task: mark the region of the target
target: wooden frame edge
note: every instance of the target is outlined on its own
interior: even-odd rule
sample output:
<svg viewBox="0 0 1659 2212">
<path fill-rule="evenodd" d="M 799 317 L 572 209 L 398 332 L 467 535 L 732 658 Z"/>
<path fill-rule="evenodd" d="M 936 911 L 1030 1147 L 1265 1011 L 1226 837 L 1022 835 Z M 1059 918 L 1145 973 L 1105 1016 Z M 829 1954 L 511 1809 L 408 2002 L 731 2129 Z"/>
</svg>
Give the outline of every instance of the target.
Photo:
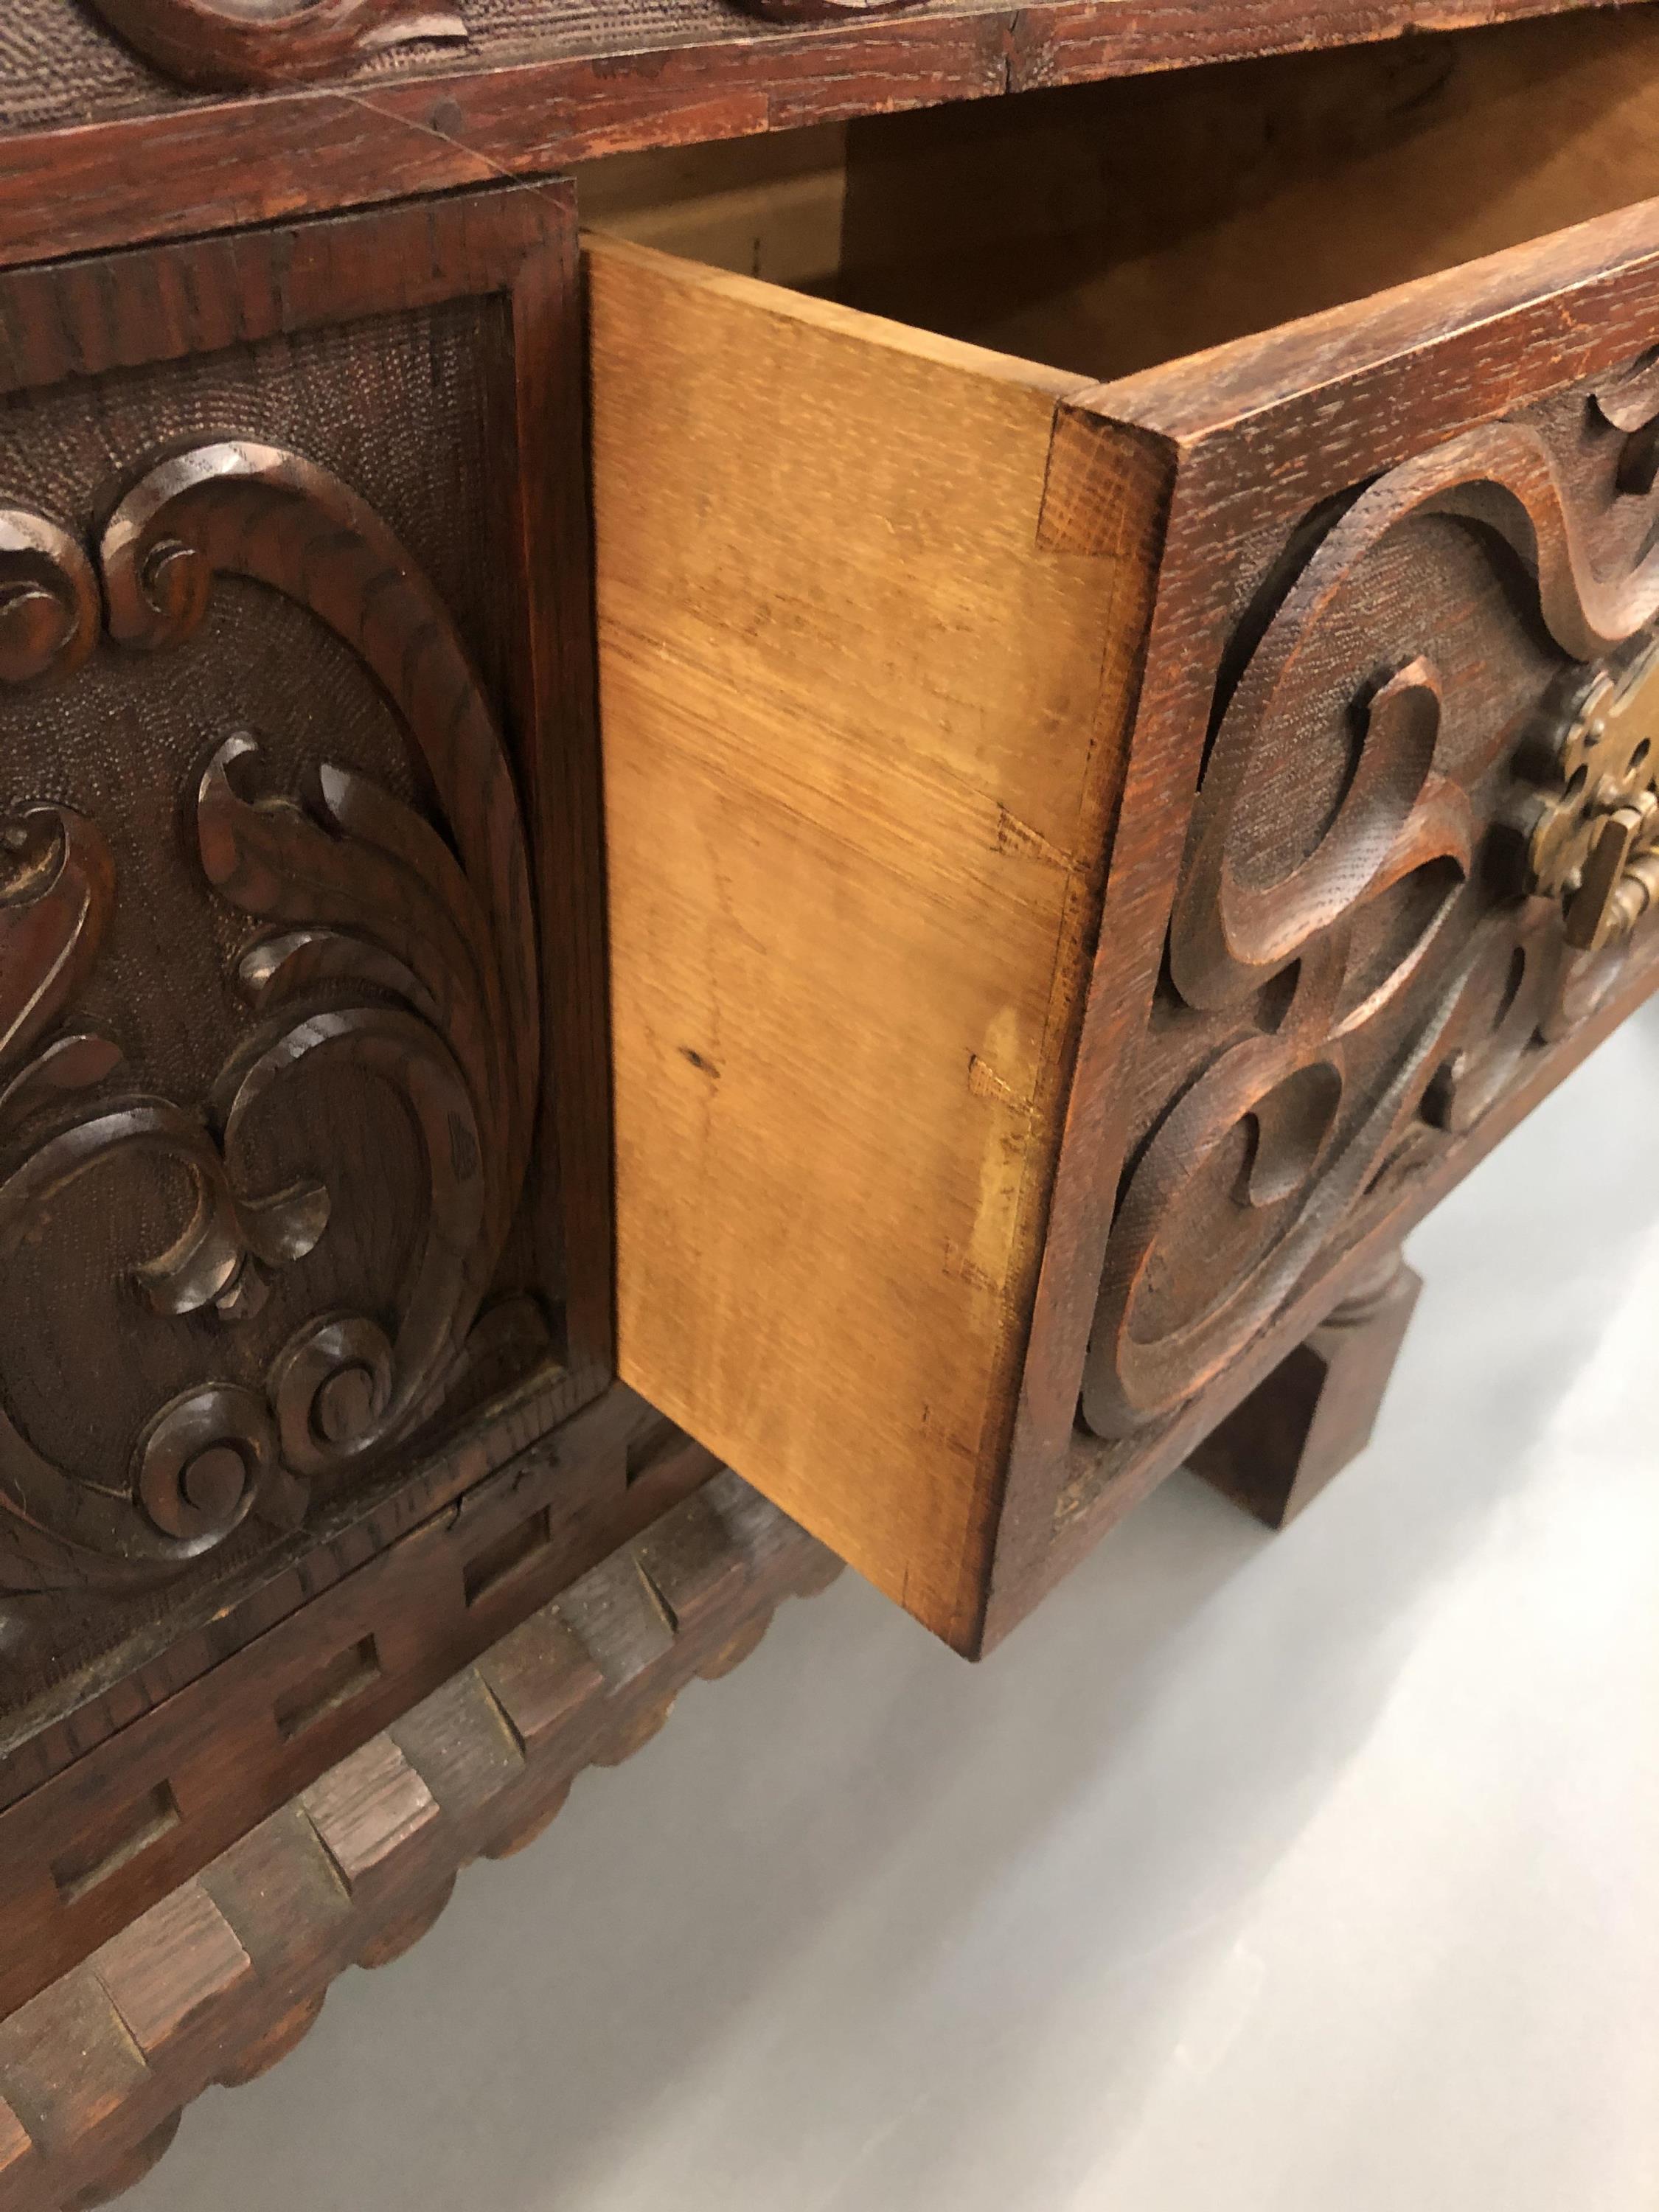
<svg viewBox="0 0 1659 2212">
<path fill-rule="evenodd" d="M 593 42 L 574 53 L 467 68 L 451 58 L 436 67 L 240 99 L 180 101 L 138 115 L 17 132 L 0 142 L 0 264 L 340 209 L 506 177 L 530 178 L 608 153 L 742 137 L 856 117 L 1255 56 L 1384 41 L 1413 33 L 1472 27 L 1560 12 L 1560 0 L 1394 0 L 1337 17 L 1318 0 L 1246 0 L 1230 9 L 1172 7 L 1155 0 L 1045 0 L 1025 9 L 961 5 L 808 28 L 749 23 L 713 41 Z"/>
</svg>

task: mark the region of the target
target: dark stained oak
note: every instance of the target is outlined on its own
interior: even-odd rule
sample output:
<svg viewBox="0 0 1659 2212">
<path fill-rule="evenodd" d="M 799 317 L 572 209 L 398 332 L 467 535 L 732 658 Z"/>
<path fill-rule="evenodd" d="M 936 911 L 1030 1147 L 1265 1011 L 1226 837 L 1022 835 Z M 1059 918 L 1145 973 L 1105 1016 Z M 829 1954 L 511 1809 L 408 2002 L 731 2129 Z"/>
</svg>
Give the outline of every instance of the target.
<svg viewBox="0 0 1659 2212">
<path fill-rule="evenodd" d="M 34 1782 L 0 1805 L 0 2015 L 100 1942 L 162 1889 L 193 1873 L 268 1809 L 389 1722 L 453 1669 L 710 1478 L 717 1463 L 624 1389 L 618 1389 L 535 1442 L 422 1520 L 324 1555 L 301 1596 L 274 1619 L 257 1607 L 210 1643 L 210 1662 L 146 1708 L 139 1680 L 117 1706 L 125 1724 L 100 1737 L 98 1709 L 34 1734 L 12 1763 L 19 1785 L 29 1759 Z M 634 1627 L 647 1653 L 667 1646 L 659 1608 L 636 1589 Z M 522 1647 L 507 1638 L 495 1662 L 510 1672 Z M 404 1476 L 404 1503 L 431 1471 L 417 1464 Z M 564 1717 L 560 1708 L 526 1729 L 534 1735 Z M 597 1650 L 611 1649 L 604 1623 L 594 1626 Z"/>
<path fill-rule="evenodd" d="M 890 14 L 860 9 L 817 27 L 758 23 L 726 0 L 691 0 L 669 11 L 641 0 L 608 0 L 571 15 L 549 6 L 526 42 L 524 14 L 514 10 L 493 45 L 486 27 L 475 30 L 459 63 L 447 45 L 405 46 L 394 72 L 380 65 L 341 86 L 277 89 L 257 99 L 180 103 L 159 79 L 129 76 L 93 43 L 76 71 L 50 72 L 55 26 L 33 33 L 50 73 L 34 98 L 15 100 L 21 127 L 0 140 L 0 264 L 452 189 L 505 175 L 542 176 L 573 162 L 642 147 L 680 145 L 1176 67 L 1515 20 L 1555 12 L 1558 0 L 1056 0 L 1012 11 L 968 0 Z M 88 78 L 108 79 L 106 113 L 85 121 Z M 58 0 L 26 0 L 43 19 Z M 119 0 L 136 21 L 146 0 Z"/>
<path fill-rule="evenodd" d="M 416 40 L 441 44 L 465 41 L 467 24 L 457 9 L 423 0 L 90 0 L 99 15 L 159 71 L 189 86 L 238 89 L 335 75 L 354 60 Z"/>
<path fill-rule="evenodd" d="M 990 1619 L 1011 1622 L 1111 1519 L 1170 1468 L 1335 1300 L 1344 1273 L 1404 1230 L 1659 979 L 1658 946 L 1644 929 L 1601 959 L 1566 945 L 1561 908 L 1531 896 L 1514 819 L 1603 655 L 1636 649 L 1655 608 L 1644 496 L 1620 488 L 1626 440 L 1596 404 L 1659 336 L 1653 204 L 1297 325 L 1102 389 L 1089 406 L 1167 438 L 1179 471 L 1139 715 L 1152 740 L 1133 757 L 1102 921 L 1102 942 L 1073 1098 L 1081 1134 L 1076 1212 L 1045 1261 L 1079 1291 L 1105 1278 L 1084 1405 L 1111 1439 L 1103 1449 L 1073 1437 L 1084 1312 L 1068 1305 L 1048 1355 L 1028 1372 L 1012 1480 L 1041 1434 L 1051 1472 L 1013 1513 Z M 1115 1351 L 1162 1211 L 1156 1127 L 1173 1097 L 1193 1123 L 1222 1097 L 1217 1049 L 1231 1035 L 1262 1067 L 1293 1038 L 1334 956 L 1339 969 L 1330 1015 L 1279 1064 L 1284 1079 L 1328 1061 L 1338 1036 L 1370 1033 L 1379 1073 L 1344 1092 L 1375 1117 L 1372 1178 L 1312 1092 L 1281 1090 L 1271 1139 L 1246 1097 L 1233 1120 L 1206 1116 L 1198 1139 L 1242 1145 L 1243 1203 L 1224 1198 L 1227 1160 L 1212 1154 L 1219 1214 L 1190 1216 L 1187 1289 L 1204 1319 L 1168 1307 L 1174 1342 L 1231 1356 L 1188 1370 L 1220 1403 L 1127 1408 L 1138 1442 L 1124 1440 L 1125 1391 L 1140 1388 Z M 1224 967 L 1223 1006 L 1207 1012 L 1181 993 L 1183 917 L 1213 919 L 1215 893 L 1201 838 L 1207 807 L 1225 825 L 1233 728 L 1267 714 L 1282 664 L 1300 686 L 1294 712 L 1334 740 L 1312 821 L 1297 822 L 1296 784 L 1319 773 L 1317 749 L 1278 747 L 1237 835 L 1274 895 L 1261 910 L 1295 941 L 1265 958 L 1266 984 Z M 1423 770 L 1401 768 L 1367 862 L 1355 846 L 1379 785 L 1343 767 L 1357 740 L 1412 746 L 1408 724 L 1375 712 L 1386 679 L 1449 726 Z M 1311 1227 L 1325 1242 L 1326 1291 L 1306 1260 L 1249 1313 L 1249 1303 Z M 1231 1281 L 1204 1240 L 1255 1220 Z M 1321 643 L 1326 590 L 1344 594 L 1347 644 Z M 1346 897 L 1324 905 L 1317 876 L 1348 847 Z M 1479 1108 L 1450 1111 L 1436 1076 L 1454 1066 Z M 1227 719 L 1200 780 L 1219 675 Z M 1438 873 L 1441 893 L 1402 913 L 1393 884 L 1430 892 Z M 1115 1161 L 1134 1160 L 1121 1221 Z M 1470 861 L 1462 861 L 1462 790 L 1472 794 Z M 1512 428 L 1518 378 L 1539 398 Z M 1261 1173 L 1267 1144 L 1285 1147 L 1283 1170 Z M 1446 910 L 1449 861 L 1467 888 Z M 1518 567 L 1488 550 L 1526 540 Z M 1181 1072 L 1212 1061 L 1207 1092 Z"/>
<path fill-rule="evenodd" d="M 1375 1274 L 1350 1289 L 1316 1329 L 1288 1354 L 1188 1457 L 1192 1468 L 1267 1525 L 1277 1529 L 1301 1511 L 1367 1445 L 1421 1289 L 1421 1280 L 1396 1252 L 1384 1256 Z"/>
<path fill-rule="evenodd" d="M 171 2142 L 181 2109 L 210 2084 L 248 2081 L 288 2053 L 319 2015 L 330 1982 L 349 1966 L 389 1964 L 432 1925 L 470 1860 L 521 1848 L 551 1821 L 582 1769 L 617 1765 L 651 1737 L 687 1684 L 727 1670 L 739 1648 L 752 1649 L 781 1601 L 823 1589 L 839 1568 L 819 1545 L 726 1472 L 585 1576 L 155 1903 L 85 1960 L 0 2022 L 0 2183 L 8 2212 L 56 2212 L 64 2203 L 95 2203 L 141 2179 Z M 627 1627 L 642 1598 L 654 1608 L 657 1632 L 644 1638 Z"/>
<path fill-rule="evenodd" d="M 627 1394 L 531 1459 L 526 1449 L 605 1389 L 611 1369 L 610 1165 L 601 904 L 571 194 L 551 185 L 34 269 L 0 279 L 0 2006 L 16 2002 L 486 1640 L 709 1471 Z M 660 1466 L 635 1484 L 629 1460 L 655 1438 Z"/>
<path fill-rule="evenodd" d="M 337 1972 L 394 1961 L 441 1913 L 461 1865 L 533 1842 L 585 1768 L 617 1764 L 758 1644 L 779 1596 L 824 1581 L 834 1546 L 966 1654 L 988 1650 L 1116 1519 L 1183 1459 L 1277 1526 L 1364 1446 L 1416 1293 L 1401 1237 L 1659 981 L 1659 45 L 1651 13 L 1497 0 L 1053 0 L 1014 12 L 959 0 L 15 0 L 0 16 L 0 2199 L 25 2211 L 101 2201 L 149 2169 L 202 2087 L 251 2079 L 305 2034 Z M 629 235 L 576 245 L 576 192 Z"/>
</svg>

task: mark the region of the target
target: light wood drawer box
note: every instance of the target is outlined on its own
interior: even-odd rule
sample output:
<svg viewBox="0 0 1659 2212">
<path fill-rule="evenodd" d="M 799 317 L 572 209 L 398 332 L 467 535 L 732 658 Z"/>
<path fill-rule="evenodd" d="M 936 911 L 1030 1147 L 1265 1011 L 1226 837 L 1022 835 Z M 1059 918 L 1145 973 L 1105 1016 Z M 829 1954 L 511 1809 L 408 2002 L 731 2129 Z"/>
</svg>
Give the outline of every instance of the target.
<svg viewBox="0 0 1659 2212">
<path fill-rule="evenodd" d="M 1658 606 L 1659 203 L 1616 207 L 1659 186 L 1659 39 L 1638 14 L 1480 36 L 1425 90 L 1414 52 L 1335 56 L 1053 98 L 1042 113 L 860 125 L 836 151 L 842 268 L 799 272 L 842 293 L 1065 362 L 1061 369 L 609 237 L 588 247 L 594 483 L 618 1139 L 620 1369 L 626 1378 L 959 1650 L 993 1643 L 1107 1522 L 1179 1461 L 1653 981 L 1655 685 L 1641 686 L 1644 630 Z M 1201 201 L 1184 161 L 1216 147 Z M 1547 119 L 1549 158 L 1515 151 Z"/>
</svg>

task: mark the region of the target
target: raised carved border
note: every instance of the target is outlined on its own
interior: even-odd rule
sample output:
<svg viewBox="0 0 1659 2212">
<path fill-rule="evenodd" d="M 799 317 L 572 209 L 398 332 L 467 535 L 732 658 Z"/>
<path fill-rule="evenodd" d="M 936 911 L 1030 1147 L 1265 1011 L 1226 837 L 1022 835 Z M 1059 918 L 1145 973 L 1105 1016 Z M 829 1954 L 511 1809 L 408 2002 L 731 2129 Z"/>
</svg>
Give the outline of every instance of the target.
<svg viewBox="0 0 1659 2212">
<path fill-rule="evenodd" d="M 88 0 L 96 15 L 158 70 L 185 85 L 203 88 L 246 89 L 325 78 L 361 58 L 415 40 L 449 45 L 466 40 L 468 27 L 457 9 L 433 0 Z"/>
<path fill-rule="evenodd" d="M 250 2081 L 290 2051 L 319 2014 L 330 1983 L 354 1963 L 375 1967 L 400 1956 L 438 1917 L 468 1862 L 522 1850 L 555 1818 L 582 1768 L 618 1765 L 656 1734 L 686 1684 L 725 1674 L 756 1649 L 781 1601 L 822 1590 L 840 1570 L 831 1555 L 731 1474 L 724 1472 L 467 1666 L 0 2024 L 0 2194 L 10 2212 L 53 2212 L 68 2203 L 100 2201 L 139 2180 L 172 2142 L 181 2107 L 210 2085 Z"/>
<path fill-rule="evenodd" d="M 77 1712 L 40 1749 L 66 1745 L 70 1755 L 0 1808 L 0 2013 L 20 2002 L 210 1859 L 242 1830 L 390 1720 L 477 1650 L 710 1475 L 717 1462 L 620 1384 L 548 1436 L 531 1398 L 518 1416 L 471 1431 L 469 1457 L 494 1456 L 497 1467 L 447 1504 L 442 1480 L 454 1462 L 414 1469 L 392 1501 L 405 1516 L 397 1533 L 361 1544 L 343 1532 L 296 1577 L 306 1598 L 273 1620 L 265 1591 L 244 1633 L 246 1648 L 223 1652 L 176 1688 L 137 1677 L 122 1686 L 126 1724 L 88 1743 Z"/>
</svg>

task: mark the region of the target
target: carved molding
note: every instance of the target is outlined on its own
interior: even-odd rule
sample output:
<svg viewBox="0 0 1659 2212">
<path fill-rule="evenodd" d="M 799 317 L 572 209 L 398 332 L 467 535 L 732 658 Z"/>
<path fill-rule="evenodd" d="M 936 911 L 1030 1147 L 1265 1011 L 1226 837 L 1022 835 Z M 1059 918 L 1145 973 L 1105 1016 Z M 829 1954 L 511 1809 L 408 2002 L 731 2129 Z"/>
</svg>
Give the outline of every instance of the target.
<svg viewBox="0 0 1659 2212">
<path fill-rule="evenodd" d="M 740 0 L 750 13 L 776 22 L 798 24 L 838 23 L 905 12 L 924 4 L 924 0 Z"/>
<path fill-rule="evenodd" d="M 351 1963 L 385 1964 L 432 1924 L 460 1867 L 520 1851 L 557 1816 L 582 1769 L 617 1766 L 650 1741 L 688 1682 L 722 1678 L 753 1651 L 784 1598 L 813 1596 L 834 1582 L 841 1563 L 729 1472 L 718 1474 L 548 1602 L 542 1589 L 512 1631 L 497 1612 L 493 1642 L 472 1613 L 460 1628 L 467 1662 L 434 1691 L 411 1679 L 395 1735 L 371 1734 L 215 1858 L 198 1845 L 202 1807 L 186 1796 L 168 1847 L 172 1881 L 138 1918 L 130 1900 L 99 1922 L 99 1891 L 64 1905 L 50 1870 L 64 1835 L 37 1827 L 15 1864 L 14 1939 L 0 1964 L 18 1996 L 0 1996 L 0 2150 L 9 2212 L 88 2203 L 131 2180 L 172 2134 L 158 2115 L 212 2085 L 245 2083 L 288 2054 L 315 2020 L 330 1982 Z M 421 1527 L 398 1546 L 367 1597 L 389 1660 L 410 1644 L 399 1616 L 412 1598 L 432 1604 L 434 1553 L 454 1563 L 434 1586 L 460 1600 L 464 1565 L 480 1540 L 472 1513 Z M 287 1688 L 314 1682 L 318 1654 L 344 1627 L 362 1633 L 362 1610 L 273 1631 L 276 1650 L 259 1686 L 270 1707 Z M 45 1928 L 68 1917 L 84 1956 L 51 1982 Z M 147 1778 L 193 1740 L 158 1738 L 153 1712 L 135 1723 Z M 515 1486 L 507 1473 L 474 1501 L 483 1527 L 510 1526 Z M 216 1717 L 211 1680 L 185 1692 L 209 1739 Z M 60 1789 L 62 1833 L 84 1843 L 76 1802 Z M 588 1420 L 560 1452 L 604 1449 Z M 501 1756 L 504 1724 L 520 1731 L 523 1757 Z M 340 1875 L 318 1881 L 319 1847 Z"/>
<path fill-rule="evenodd" d="M 210 89 L 244 89 L 323 77 L 369 53 L 411 40 L 465 40 L 468 27 L 455 8 L 433 4 L 431 0 L 89 0 L 100 17 L 157 69 L 185 84 Z"/>
<path fill-rule="evenodd" d="M 155 1572 L 210 1548 L 253 1510 L 282 1525 L 304 1514 L 309 1483 L 358 1462 L 429 1418 L 452 1385 L 502 1249 L 526 1169 L 538 1085 L 539 1015 L 527 853 L 509 768 L 485 699 L 447 613 L 392 532 L 349 488 L 317 465 L 274 447 L 242 441 L 203 445 L 145 472 L 113 512 L 97 548 L 110 640 L 131 650 L 167 652 L 198 629 L 221 574 L 249 578 L 300 603 L 343 639 L 374 673 L 425 763 L 453 843 L 368 779 L 324 763 L 309 808 L 258 791 L 259 741 L 236 731 L 217 743 L 194 795 L 194 833 L 204 880 L 229 905 L 269 926 L 240 954 L 236 980 L 254 1018 L 200 1109 L 140 1094 L 86 1110 L 78 1094 L 106 1089 L 122 1067 L 119 1046 L 72 1021 L 119 896 L 108 845 L 94 823 L 65 806 L 32 806 L 0 828 L 0 1144 L 29 1146 L 0 1183 L 0 1266 L 81 1178 L 139 1156 L 183 1169 L 195 1194 L 194 1213 L 166 1251 L 136 1256 L 128 1285 L 162 1322 L 198 1315 L 232 1328 L 261 1310 L 271 1276 L 306 1258 L 327 1234 L 333 1200 L 321 1175 L 279 1191 L 257 1188 L 246 1130 L 261 1105 L 310 1070 L 343 1062 L 377 1076 L 401 1098 L 426 1162 L 425 1217 L 406 1281 L 387 1287 L 394 1328 L 366 1313 L 319 1313 L 281 1348 L 258 1389 L 214 1376 L 157 1409 L 137 1439 L 125 1488 L 98 1486 L 50 1463 L 0 1409 L 0 1583 L 24 1590 Z M 82 659 L 95 641 L 98 595 L 88 557 L 57 524 L 17 512 L 0 516 L 0 678 L 34 682 Z"/>
<path fill-rule="evenodd" d="M 1168 1023 L 1232 1038 L 1196 1060 L 1127 1176 L 1107 1254 L 1084 1398 L 1085 1418 L 1099 1434 L 1125 1437 L 1173 1412 L 1245 1349 L 1370 1200 L 1381 1200 L 1487 1111 L 1537 1043 L 1563 1035 L 1600 1003 L 1659 886 L 1658 645 L 1631 656 L 1659 611 L 1659 553 L 1649 533 L 1631 564 L 1606 574 L 1591 555 L 1583 502 L 1538 427 L 1500 421 L 1403 463 L 1361 491 L 1322 539 L 1263 629 L 1221 715 L 1195 806 L 1169 934 Z M 1379 672 L 1352 701 L 1352 761 L 1333 805 L 1288 869 L 1263 864 L 1249 802 L 1291 787 L 1300 739 L 1292 702 L 1328 653 L 1339 599 L 1360 565 L 1406 523 L 1427 516 L 1450 517 L 1528 580 L 1535 617 L 1565 665 L 1564 681 L 1521 738 L 1501 720 L 1446 744 L 1447 700 L 1427 611 L 1423 652 Z M 1659 369 L 1648 359 L 1591 398 L 1623 441 L 1614 496 L 1651 492 L 1655 472 L 1637 465 L 1659 410 Z M 1510 797 L 1494 811 L 1489 793 L 1496 775 Z"/>
</svg>

